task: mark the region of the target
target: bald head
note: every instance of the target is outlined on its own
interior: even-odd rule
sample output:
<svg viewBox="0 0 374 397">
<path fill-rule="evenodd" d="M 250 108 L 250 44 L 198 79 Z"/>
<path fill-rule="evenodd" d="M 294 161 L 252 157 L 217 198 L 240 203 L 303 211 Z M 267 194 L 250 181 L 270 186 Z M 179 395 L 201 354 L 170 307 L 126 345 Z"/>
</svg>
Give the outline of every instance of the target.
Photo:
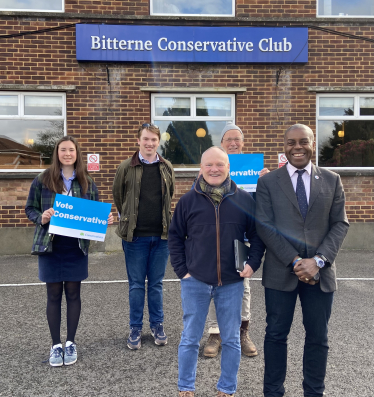
<svg viewBox="0 0 374 397">
<path fill-rule="evenodd" d="M 227 154 L 222 148 L 218 147 L 211 147 L 204 152 L 201 159 L 201 168 L 203 177 L 207 183 L 213 186 L 221 186 L 226 179 L 229 173 L 229 159 Z"/>
<path fill-rule="evenodd" d="M 294 124 L 285 131 L 284 137 L 284 141 L 286 141 L 288 133 L 294 130 L 301 130 L 306 132 L 309 136 L 310 141 L 313 142 L 314 140 L 314 135 L 312 129 L 306 125 L 302 124 Z"/>
</svg>

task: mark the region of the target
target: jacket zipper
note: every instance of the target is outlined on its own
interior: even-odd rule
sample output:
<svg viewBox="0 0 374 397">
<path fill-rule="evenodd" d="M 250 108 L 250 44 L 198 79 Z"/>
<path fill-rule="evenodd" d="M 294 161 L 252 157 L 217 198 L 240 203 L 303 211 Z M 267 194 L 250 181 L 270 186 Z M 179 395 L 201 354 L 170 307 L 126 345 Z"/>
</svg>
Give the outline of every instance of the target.
<svg viewBox="0 0 374 397">
<path fill-rule="evenodd" d="M 209 196 L 202 192 L 201 194 L 196 188 L 196 184 L 195 186 L 195 191 L 198 193 L 206 196 L 215 208 L 216 226 L 216 231 L 217 251 L 217 268 L 218 286 L 222 286 L 221 273 L 220 251 L 220 235 L 219 216 L 219 208 L 224 199 L 234 194 L 235 192 L 231 194 L 226 195 L 217 206 L 215 205 Z"/>
</svg>

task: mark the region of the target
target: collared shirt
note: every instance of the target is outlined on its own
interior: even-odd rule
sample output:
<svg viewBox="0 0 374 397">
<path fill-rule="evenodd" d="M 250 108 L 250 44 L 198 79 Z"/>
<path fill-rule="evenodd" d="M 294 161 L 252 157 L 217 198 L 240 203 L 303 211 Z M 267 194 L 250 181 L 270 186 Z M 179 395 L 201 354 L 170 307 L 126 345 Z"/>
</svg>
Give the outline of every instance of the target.
<svg viewBox="0 0 374 397">
<path fill-rule="evenodd" d="M 310 184 L 311 176 L 312 164 L 310 161 L 307 166 L 303 168 L 307 171 L 303 173 L 302 178 L 304 183 L 306 194 L 308 204 L 309 204 L 310 190 Z M 298 173 L 295 171 L 299 170 L 293 166 L 288 162 L 286 166 L 291 179 L 292 184 L 295 192 L 296 192 L 296 188 L 298 176 Z"/>
<path fill-rule="evenodd" d="M 156 152 L 156 159 L 152 162 L 150 162 L 141 155 L 140 150 L 139 152 L 139 160 L 144 163 L 147 164 L 152 164 L 156 163 L 160 161 L 158 154 Z"/>
<path fill-rule="evenodd" d="M 68 194 L 69 193 L 71 189 L 72 182 L 75 178 L 76 176 L 76 172 L 74 169 L 72 176 L 68 179 L 67 180 L 63 173 L 63 171 L 61 168 L 61 175 L 63 179 L 65 190 L 63 193 Z M 65 192 L 66 190 L 66 193 Z"/>
</svg>

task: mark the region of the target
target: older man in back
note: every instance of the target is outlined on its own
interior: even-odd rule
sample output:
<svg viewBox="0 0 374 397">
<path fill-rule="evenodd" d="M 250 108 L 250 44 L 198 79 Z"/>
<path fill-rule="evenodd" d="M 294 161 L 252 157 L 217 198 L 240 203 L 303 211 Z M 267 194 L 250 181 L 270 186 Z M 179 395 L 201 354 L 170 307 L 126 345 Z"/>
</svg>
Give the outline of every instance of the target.
<svg viewBox="0 0 374 397">
<path fill-rule="evenodd" d="M 177 204 L 170 228 L 169 237 L 169 246 L 171 262 L 175 272 L 181 280 L 181 289 L 184 327 L 178 353 L 179 369 L 178 387 L 180 397 L 194 397 L 199 342 L 202 336 L 210 302 L 214 300 L 222 341 L 221 375 L 217 385 L 218 396 L 231 396 L 235 393 L 237 385 L 237 374 L 241 357 L 240 340 L 241 310 L 243 294 L 243 278 L 250 278 L 259 267 L 264 250 L 264 245 L 256 234 L 254 217 L 255 209 L 255 202 L 250 194 L 239 189 L 229 176 L 229 159 L 223 149 L 213 146 L 203 154 L 201 162 L 202 173 L 193 189 L 184 195 Z M 244 242 L 244 233 L 251 245 L 249 259 L 243 271 L 239 273 L 235 270 L 234 238 Z"/>
</svg>

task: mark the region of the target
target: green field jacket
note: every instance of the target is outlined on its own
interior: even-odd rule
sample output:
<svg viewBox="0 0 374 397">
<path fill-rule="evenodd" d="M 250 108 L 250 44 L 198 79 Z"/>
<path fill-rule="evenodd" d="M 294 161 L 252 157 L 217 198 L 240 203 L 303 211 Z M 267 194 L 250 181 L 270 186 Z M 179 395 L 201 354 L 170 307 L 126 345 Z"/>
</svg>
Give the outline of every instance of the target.
<svg viewBox="0 0 374 397">
<path fill-rule="evenodd" d="M 120 215 L 119 224 L 116 230 L 116 234 L 124 240 L 130 242 L 132 241 L 135 228 L 136 228 L 143 167 L 142 163 L 139 159 L 138 150 L 134 155 L 121 163 L 117 170 L 114 180 L 112 191 L 115 204 Z M 163 230 L 161 238 L 166 240 L 168 236 L 169 227 L 171 220 L 171 201 L 174 191 L 175 178 L 173 168 L 170 162 L 164 159 L 159 154 L 160 164 L 160 168 L 162 188 L 162 216 Z"/>
</svg>

